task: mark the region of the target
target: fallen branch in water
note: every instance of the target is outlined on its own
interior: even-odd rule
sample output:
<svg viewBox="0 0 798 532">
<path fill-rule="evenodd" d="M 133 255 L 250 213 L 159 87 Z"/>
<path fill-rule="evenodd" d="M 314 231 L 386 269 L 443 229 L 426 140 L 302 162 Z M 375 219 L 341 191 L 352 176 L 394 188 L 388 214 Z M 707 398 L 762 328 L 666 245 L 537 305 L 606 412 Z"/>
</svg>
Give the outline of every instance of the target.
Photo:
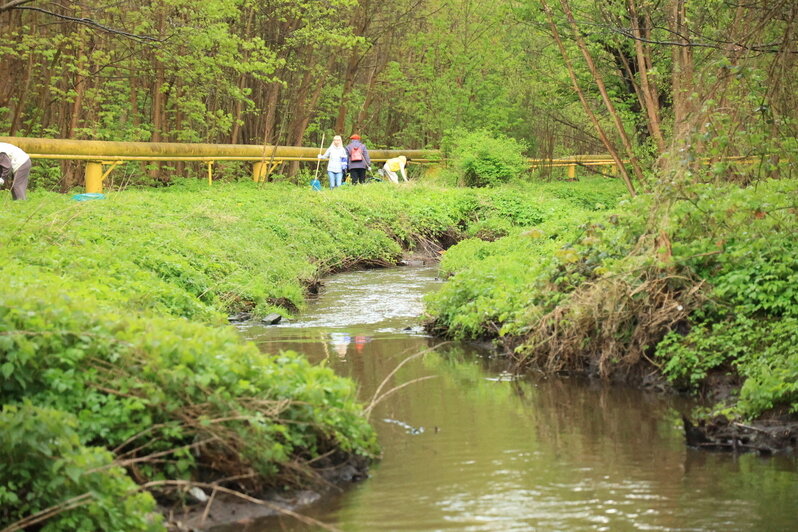
<svg viewBox="0 0 798 532">
<path fill-rule="evenodd" d="M 365 411 L 367 418 L 369 417 L 372 409 L 378 404 L 391 395 L 395 392 L 409 385 L 419 382 L 431 379 L 437 378 L 437 376 L 426 376 L 424 377 L 420 377 L 404 383 L 393 388 L 392 388 L 383 394 L 378 398 L 372 401 L 366 409 Z"/>
</svg>

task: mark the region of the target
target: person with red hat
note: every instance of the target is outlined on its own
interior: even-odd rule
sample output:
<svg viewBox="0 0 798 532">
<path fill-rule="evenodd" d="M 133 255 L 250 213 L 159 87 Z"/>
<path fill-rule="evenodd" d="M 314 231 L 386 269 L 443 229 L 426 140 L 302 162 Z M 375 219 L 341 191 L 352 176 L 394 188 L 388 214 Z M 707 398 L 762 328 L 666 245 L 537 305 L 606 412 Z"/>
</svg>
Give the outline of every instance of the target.
<svg viewBox="0 0 798 532">
<path fill-rule="evenodd" d="M 350 142 L 346 147 L 349 160 L 349 164 L 348 169 L 351 177 L 351 181 L 353 185 L 365 183 L 366 170 L 371 168 L 370 157 L 366 145 L 361 142 L 361 137 L 354 133 L 350 138 Z"/>
</svg>

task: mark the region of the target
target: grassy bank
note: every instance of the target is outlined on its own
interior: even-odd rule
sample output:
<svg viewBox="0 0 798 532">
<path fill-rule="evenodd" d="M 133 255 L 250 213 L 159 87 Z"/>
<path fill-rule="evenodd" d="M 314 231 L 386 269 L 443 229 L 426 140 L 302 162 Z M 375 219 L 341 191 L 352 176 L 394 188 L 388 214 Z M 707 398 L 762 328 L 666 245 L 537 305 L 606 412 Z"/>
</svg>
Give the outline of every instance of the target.
<svg viewBox="0 0 798 532">
<path fill-rule="evenodd" d="M 418 186 L 378 185 L 320 193 L 288 186 L 244 184 L 122 192 L 100 201 L 76 202 L 64 196 L 35 191 L 28 202 L 2 201 L 0 219 L 6 229 L 0 237 L 1 271 L 6 281 L 0 289 L 0 393 L 3 403 L 0 449 L 11 458 L 0 465 L 0 523 L 5 524 L 40 514 L 51 529 L 140 530 L 162 526 L 152 514 L 155 496 L 164 504 L 184 498 L 187 482 L 210 482 L 258 495 L 272 488 L 313 483 L 316 468 L 369 461 L 378 455 L 374 432 L 365 420 L 352 383 L 294 353 L 263 355 L 226 325 L 228 314 L 237 312 L 290 314 L 302 308 L 306 294 L 327 273 L 360 265 L 396 264 L 404 250 L 431 250 L 470 236 L 493 240 L 569 215 L 588 220 L 613 203 L 620 192 L 600 182 L 557 186 L 515 186 L 483 191 Z"/>
<path fill-rule="evenodd" d="M 768 181 L 752 187 L 696 185 L 623 202 L 602 217 L 583 223 L 572 215 L 567 215 L 574 223 L 553 220 L 494 242 L 464 241 L 447 252 L 441 267 L 452 276 L 443 290 L 429 298 L 432 329 L 458 338 L 497 338 L 523 363 L 554 372 L 577 372 L 601 375 L 606 378 L 644 381 L 663 376 L 675 388 L 712 396 L 717 402 L 712 412 L 734 421 L 775 418 L 794 421 L 798 407 L 798 269 L 798 245 L 793 237 L 798 227 L 798 181 Z"/>
</svg>

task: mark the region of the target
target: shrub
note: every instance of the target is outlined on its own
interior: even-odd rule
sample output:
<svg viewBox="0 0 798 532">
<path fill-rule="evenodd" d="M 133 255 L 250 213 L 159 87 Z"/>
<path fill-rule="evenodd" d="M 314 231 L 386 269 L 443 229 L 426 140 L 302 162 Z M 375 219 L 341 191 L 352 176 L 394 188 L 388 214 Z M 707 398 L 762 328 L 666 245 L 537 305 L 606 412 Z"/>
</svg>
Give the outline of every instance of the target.
<svg viewBox="0 0 798 532">
<path fill-rule="evenodd" d="M 478 130 L 470 132 L 457 130 L 448 134 L 448 139 L 444 141 L 445 150 L 448 154 L 452 165 L 461 175 L 465 185 L 471 187 L 490 187 L 505 183 L 523 173 L 527 168 L 527 163 L 523 155 L 525 148 L 524 144 L 512 138 L 499 134 L 495 134 L 485 130 Z"/>
<path fill-rule="evenodd" d="M 214 328 L 177 318 L 99 317 L 92 312 L 97 303 L 89 300 L 71 301 L 62 296 L 44 300 L 30 288 L 5 298 L 0 308 L 0 364 L 3 376 L 0 398 L 5 404 L 29 402 L 75 413 L 80 424 L 75 430 L 81 441 L 129 452 L 131 448 L 142 447 L 127 458 L 144 457 L 137 466 L 138 476 L 146 480 L 196 478 L 198 468 L 213 477 L 231 476 L 252 468 L 263 476 L 250 482 L 255 489 L 284 480 L 278 474 L 290 461 L 291 477 L 301 480 L 297 474 L 310 457 L 336 450 L 369 458 L 376 453 L 375 435 L 361 414 L 352 382 L 291 352 L 275 357 L 260 353 L 255 345 L 242 343 L 234 329 Z M 169 459 L 147 460 L 148 454 L 163 452 Z M 184 446 L 204 440 L 208 443 L 188 448 Z"/>
<path fill-rule="evenodd" d="M 5 405 L 0 413 L 0 448 L 4 457 L 0 464 L 0 526 L 8 525 L 41 513 L 51 507 L 56 507 L 40 530 L 47 531 L 69 530 L 73 531 L 120 530 L 130 531 L 163 530 L 159 517 L 155 512 L 155 503 L 150 494 L 139 491 L 137 485 L 127 476 L 122 468 L 113 464 L 111 453 L 103 449 L 81 445 L 77 429 L 77 421 L 74 416 L 60 411 L 24 404 L 19 406 Z"/>
</svg>

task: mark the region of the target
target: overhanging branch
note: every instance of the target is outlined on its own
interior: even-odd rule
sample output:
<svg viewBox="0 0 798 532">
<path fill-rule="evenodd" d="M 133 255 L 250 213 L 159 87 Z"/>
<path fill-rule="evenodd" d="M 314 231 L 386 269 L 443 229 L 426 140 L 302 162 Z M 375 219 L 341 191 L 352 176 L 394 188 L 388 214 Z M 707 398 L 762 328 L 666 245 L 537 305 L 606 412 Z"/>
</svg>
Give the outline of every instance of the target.
<svg viewBox="0 0 798 532">
<path fill-rule="evenodd" d="M 755 44 L 745 44 L 731 41 L 699 42 L 690 39 L 686 36 L 677 33 L 668 28 L 656 27 L 651 29 L 657 29 L 665 31 L 684 40 L 677 41 L 650 39 L 640 36 L 636 36 L 632 30 L 622 27 L 617 27 L 581 21 L 577 24 L 581 26 L 594 26 L 610 32 L 618 34 L 630 39 L 653 45 L 668 46 L 691 48 L 706 48 L 722 50 L 735 49 L 763 53 L 783 53 L 798 54 L 798 50 L 786 49 L 790 42 L 778 42 Z"/>
<path fill-rule="evenodd" d="M 141 41 L 156 42 L 161 42 L 162 39 L 150 36 L 134 34 L 104 25 L 89 18 L 72 17 L 67 15 L 57 13 L 38 7 L 24 5 L 34 0 L 11 0 L 0 7 L 0 13 L 16 9 L 23 10 L 37 11 L 56 18 L 84 25 L 110 33 Z"/>
<path fill-rule="evenodd" d="M 0 13 L 13 9 L 19 6 L 34 1 L 32 0 L 11 0 L 0 6 Z"/>
</svg>

